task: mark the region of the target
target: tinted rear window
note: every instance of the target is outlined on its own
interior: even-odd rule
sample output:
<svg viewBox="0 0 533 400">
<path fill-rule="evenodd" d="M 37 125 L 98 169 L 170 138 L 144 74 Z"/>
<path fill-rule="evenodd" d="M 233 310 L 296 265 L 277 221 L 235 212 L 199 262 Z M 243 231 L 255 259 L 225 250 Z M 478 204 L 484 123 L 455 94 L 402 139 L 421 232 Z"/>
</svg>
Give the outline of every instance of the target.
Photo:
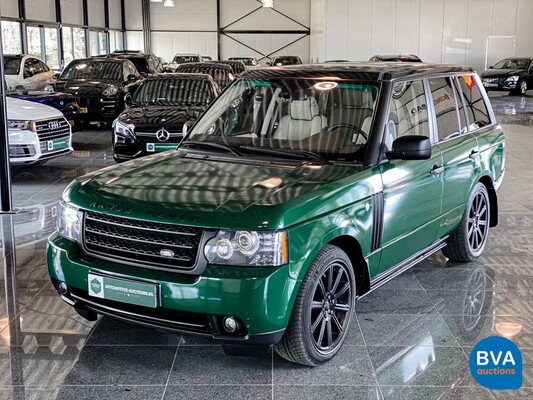
<svg viewBox="0 0 533 400">
<path fill-rule="evenodd" d="M 18 75 L 20 72 L 20 68 L 21 60 L 20 58 L 10 57 L 5 57 L 4 60 L 4 70 L 6 75 Z"/>
</svg>

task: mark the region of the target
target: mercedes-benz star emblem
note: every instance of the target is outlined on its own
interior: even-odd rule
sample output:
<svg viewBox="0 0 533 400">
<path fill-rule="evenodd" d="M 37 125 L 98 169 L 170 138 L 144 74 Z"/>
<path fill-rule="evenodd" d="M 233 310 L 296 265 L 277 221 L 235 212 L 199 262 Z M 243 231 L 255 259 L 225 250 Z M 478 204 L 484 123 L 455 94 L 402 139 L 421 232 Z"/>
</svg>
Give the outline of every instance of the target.
<svg viewBox="0 0 533 400">
<path fill-rule="evenodd" d="M 169 139 L 170 135 L 168 131 L 163 128 L 162 128 L 156 132 L 156 138 L 161 142 L 165 142 Z"/>
</svg>

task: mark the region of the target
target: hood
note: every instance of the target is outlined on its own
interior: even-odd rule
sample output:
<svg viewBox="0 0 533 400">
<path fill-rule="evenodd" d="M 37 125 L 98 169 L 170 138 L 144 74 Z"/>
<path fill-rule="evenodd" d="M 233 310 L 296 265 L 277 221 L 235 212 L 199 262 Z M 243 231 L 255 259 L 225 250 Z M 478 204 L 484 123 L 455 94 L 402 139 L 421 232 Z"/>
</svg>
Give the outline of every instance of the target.
<svg viewBox="0 0 533 400">
<path fill-rule="evenodd" d="M 16 99 L 17 98 L 7 97 L 7 112 L 9 120 L 36 120 L 52 118 L 59 118 L 63 117 L 62 113 L 54 108 L 41 104 L 24 100 Z"/>
<path fill-rule="evenodd" d="M 120 89 L 120 84 L 115 82 L 89 81 L 91 80 L 57 80 L 54 85 L 56 91 L 71 94 L 77 96 L 84 96 L 101 94 L 108 86 L 112 85 L 116 86 Z"/>
<path fill-rule="evenodd" d="M 520 75 L 524 73 L 526 71 L 519 69 L 491 69 L 484 71 L 480 76 L 483 78 L 487 78 L 491 77 L 498 78 L 502 78 L 517 75 L 521 76 Z"/>
<path fill-rule="evenodd" d="M 137 106 L 133 106 L 124 111 L 119 118 L 122 121 L 133 124 L 137 127 L 151 127 L 155 126 L 159 127 L 172 128 L 172 131 L 179 130 L 180 132 L 184 124 L 189 121 L 196 121 L 208 106 L 189 106 L 185 107 L 173 106 L 166 107 L 160 106 L 149 106 L 143 107 Z"/>
<path fill-rule="evenodd" d="M 161 222 L 221 228 L 258 229 L 276 229 L 289 226 L 327 212 L 329 208 L 336 209 L 342 207 L 342 202 L 354 202 L 358 196 L 366 197 L 371 194 L 372 186 L 364 182 L 365 176 L 370 177 L 370 168 L 361 166 L 317 165 L 304 164 L 288 166 L 265 164 L 240 163 L 183 157 L 181 152 L 168 152 L 155 156 L 149 156 L 105 169 L 77 179 L 64 193 L 64 199 L 81 208 L 117 215 Z"/>
</svg>

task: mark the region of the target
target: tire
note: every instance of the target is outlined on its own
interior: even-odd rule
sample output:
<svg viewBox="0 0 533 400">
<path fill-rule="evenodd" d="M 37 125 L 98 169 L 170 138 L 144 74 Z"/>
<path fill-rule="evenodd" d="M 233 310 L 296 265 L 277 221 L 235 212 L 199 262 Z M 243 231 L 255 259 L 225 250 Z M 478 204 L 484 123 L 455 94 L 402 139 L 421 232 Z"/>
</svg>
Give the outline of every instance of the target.
<svg viewBox="0 0 533 400">
<path fill-rule="evenodd" d="M 489 231 L 490 221 L 490 202 L 488 193 L 486 188 L 483 184 L 478 182 L 475 186 L 470 196 L 463 216 L 459 225 L 452 233 L 447 241 L 447 245 L 443 250 L 443 254 L 452 261 L 467 262 L 471 262 L 477 259 L 482 253 L 485 247 Z"/>
<path fill-rule="evenodd" d="M 525 96 L 527 93 L 528 89 L 528 85 L 526 80 L 525 79 L 521 79 L 517 84 L 517 89 L 516 89 L 510 93 L 513 95 Z"/>
<path fill-rule="evenodd" d="M 351 262 L 345 252 L 335 246 L 326 245 L 317 255 L 311 264 L 303 280 L 294 305 L 289 323 L 284 336 L 280 343 L 276 345 L 275 350 L 281 357 L 291 362 L 309 366 L 318 366 L 332 359 L 339 351 L 346 338 L 353 313 L 356 296 L 356 285 L 355 276 Z"/>
</svg>

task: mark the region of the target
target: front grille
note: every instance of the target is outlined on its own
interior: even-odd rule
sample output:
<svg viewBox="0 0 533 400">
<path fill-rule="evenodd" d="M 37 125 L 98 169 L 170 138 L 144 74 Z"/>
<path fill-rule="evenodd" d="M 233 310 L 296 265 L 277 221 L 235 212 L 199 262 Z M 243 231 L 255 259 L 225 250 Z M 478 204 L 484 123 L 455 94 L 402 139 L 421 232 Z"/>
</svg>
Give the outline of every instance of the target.
<svg viewBox="0 0 533 400">
<path fill-rule="evenodd" d="M 36 131 L 38 136 L 41 143 L 51 140 L 65 138 L 70 136 L 70 124 L 63 118 L 54 119 L 41 121 L 36 122 Z"/>
<path fill-rule="evenodd" d="M 178 144 L 182 141 L 183 137 L 183 133 L 170 133 L 169 136 L 168 140 L 161 142 L 156 138 L 156 134 L 154 133 L 140 132 L 135 132 L 135 135 L 140 142 L 147 143 L 174 143 Z"/>
<path fill-rule="evenodd" d="M 203 232 L 201 228 L 151 222 L 112 216 L 91 212 L 87 212 L 84 219 L 84 248 L 88 253 L 107 258 L 120 259 L 127 262 L 149 267 L 150 266 L 189 270 L 194 269 Z M 162 255 L 163 250 L 168 256 Z"/>
</svg>

